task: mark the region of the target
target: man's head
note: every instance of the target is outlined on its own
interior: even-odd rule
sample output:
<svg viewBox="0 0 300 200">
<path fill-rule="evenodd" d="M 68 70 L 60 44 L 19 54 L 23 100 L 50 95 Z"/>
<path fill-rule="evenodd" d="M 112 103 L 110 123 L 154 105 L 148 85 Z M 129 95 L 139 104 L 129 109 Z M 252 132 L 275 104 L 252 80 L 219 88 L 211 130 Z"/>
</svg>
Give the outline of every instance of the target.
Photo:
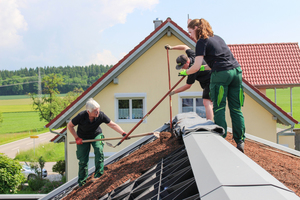
<svg viewBox="0 0 300 200">
<path fill-rule="evenodd" d="M 92 98 L 90 98 L 86 103 L 86 109 L 90 117 L 98 117 L 99 115 L 100 109 L 100 105 Z"/>
<path fill-rule="evenodd" d="M 190 63 L 190 59 L 185 55 L 184 54 L 179 56 L 178 56 L 176 60 L 177 63 L 176 68 L 177 70 L 184 69 L 188 69 Z"/>
</svg>

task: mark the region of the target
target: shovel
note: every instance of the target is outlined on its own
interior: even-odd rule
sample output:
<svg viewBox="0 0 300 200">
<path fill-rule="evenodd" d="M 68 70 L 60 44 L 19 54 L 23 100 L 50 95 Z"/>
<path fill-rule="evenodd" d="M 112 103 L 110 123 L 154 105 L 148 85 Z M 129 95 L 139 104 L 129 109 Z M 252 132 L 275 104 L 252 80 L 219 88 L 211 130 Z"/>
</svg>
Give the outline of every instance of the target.
<svg viewBox="0 0 300 200">
<path fill-rule="evenodd" d="M 83 143 L 92 142 L 98 141 L 113 140 L 123 139 L 123 137 L 116 137 L 114 138 L 108 138 L 96 139 L 84 140 L 82 141 Z M 145 133 L 137 135 L 134 135 L 126 138 L 128 138 L 141 137 L 150 135 L 154 135 L 155 137 L 159 138 L 160 133 L 158 132 L 153 132 L 151 133 Z M 112 147 L 114 146 L 110 143 L 106 142 L 107 145 L 111 147 Z M 70 144 L 76 144 L 76 141 L 72 141 L 70 142 L 68 143 Z"/>
</svg>

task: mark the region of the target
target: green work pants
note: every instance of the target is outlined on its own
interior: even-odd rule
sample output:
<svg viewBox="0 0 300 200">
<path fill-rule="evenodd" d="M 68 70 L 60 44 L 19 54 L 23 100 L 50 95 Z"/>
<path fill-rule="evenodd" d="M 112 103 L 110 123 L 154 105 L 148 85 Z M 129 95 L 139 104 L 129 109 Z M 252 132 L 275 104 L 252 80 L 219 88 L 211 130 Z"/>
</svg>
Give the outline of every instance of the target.
<svg viewBox="0 0 300 200">
<path fill-rule="evenodd" d="M 99 177 L 103 174 L 104 168 L 104 162 L 103 147 L 104 145 L 102 141 L 97 141 L 95 142 L 91 142 L 80 144 L 82 145 L 77 145 L 77 152 L 76 150 L 77 159 L 79 160 L 79 164 L 78 181 L 79 186 L 83 186 L 86 182 L 86 180 L 88 177 L 88 168 L 89 156 L 91 145 L 93 146 L 95 157 L 95 172 L 94 176 L 95 178 Z M 99 139 L 104 138 L 103 134 L 100 134 L 93 139 Z"/>
<path fill-rule="evenodd" d="M 225 71 L 212 72 L 211 76 L 210 91 L 211 100 L 213 101 L 213 106 L 214 118 L 215 124 L 219 125 L 225 129 L 225 134 L 223 137 L 225 138 L 227 134 L 227 124 L 225 118 L 226 97 L 228 100 L 228 105 L 232 122 L 232 127 L 233 137 L 236 143 L 238 143 L 245 140 L 245 127 L 243 114 L 241 108 L 244 102 L 244 95 L 242 83 L 242 71 L 240 67 Z"/>
</svg>

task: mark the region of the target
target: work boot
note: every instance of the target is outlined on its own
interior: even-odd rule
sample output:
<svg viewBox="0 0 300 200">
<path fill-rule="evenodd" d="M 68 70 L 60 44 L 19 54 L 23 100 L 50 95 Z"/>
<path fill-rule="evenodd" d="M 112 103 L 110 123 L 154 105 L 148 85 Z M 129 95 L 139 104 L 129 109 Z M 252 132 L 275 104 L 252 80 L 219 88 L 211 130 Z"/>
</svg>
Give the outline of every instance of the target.
<svg viewBox="0 0 300 200">
<path fill-rule="evenodd" d="M 243 154 L 244 152 L 244 143 L 245 142 L 241 141 L 237 144 L 237 149 L 239 149 Z"/>
</svg>

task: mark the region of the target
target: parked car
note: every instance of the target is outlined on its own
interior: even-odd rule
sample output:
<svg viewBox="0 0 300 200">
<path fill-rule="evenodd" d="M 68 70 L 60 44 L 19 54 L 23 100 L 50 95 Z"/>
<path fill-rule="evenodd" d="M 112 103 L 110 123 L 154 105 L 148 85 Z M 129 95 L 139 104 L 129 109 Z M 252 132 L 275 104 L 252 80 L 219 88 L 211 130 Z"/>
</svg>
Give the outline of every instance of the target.
<svg viewBox="0 0 300 200">
<path fill-rule="evenodd" d="M 39 176 L 38 175 L 35 171 L 35 170 L 30 167 L 27 163 L 25 163 L 22 168 L 22 172 L 27 180 L 35 179 Z M 42 171 L 42 176 L 43 178 L 47 177 L 47 171 L 48 170 L 44 169 Z M 40 172 L 40 168 L 38 168 L 39 173 Z"/>
</svg>

